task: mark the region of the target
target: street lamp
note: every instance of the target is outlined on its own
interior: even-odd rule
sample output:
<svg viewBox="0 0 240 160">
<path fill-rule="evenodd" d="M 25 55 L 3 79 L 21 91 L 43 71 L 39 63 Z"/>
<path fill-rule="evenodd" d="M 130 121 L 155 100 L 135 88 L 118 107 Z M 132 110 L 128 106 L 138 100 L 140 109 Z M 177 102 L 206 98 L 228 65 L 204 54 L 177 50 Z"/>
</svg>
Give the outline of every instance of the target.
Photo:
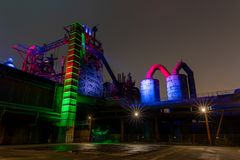
<svg viewBox="0 0 240 160">
<path fill-rule="evenodd" d="M 89 114 L 88 119 L 89 120 L 93 119 L 92 118 Z"/>
<path fill-rule="evenodd" d="M 206 126 L 207 130 L 208 140 L 210 145 L 212 145 L 212 140 L 209 126 L 208 117 L 207 112 L 208 114 L 208 108 L 210 107 L 206 106 L 200 106 L 200 110 L 202 114 L 203 112 L 205 119 Z"/>
<path fill-rule="evenodd" d="M 206 113 L 207 110 L 206 107 L 201 107 L 201 111 L 202 113 Z"/>
<path fill-rule="evenodd" d="M 88 119 L 89 130 L 89 134 L 88 141 L 91 142 L 91 136 L 92 124 L 92 120 L 93 120 L 91 115 L 88 115 L 87 119 Z"/>
<path fill-rule="evenodd" d="M 139 117 L 139 112 L 138 111 L 134 111 L 134 115 L 135 117 Z"/>
</svg>

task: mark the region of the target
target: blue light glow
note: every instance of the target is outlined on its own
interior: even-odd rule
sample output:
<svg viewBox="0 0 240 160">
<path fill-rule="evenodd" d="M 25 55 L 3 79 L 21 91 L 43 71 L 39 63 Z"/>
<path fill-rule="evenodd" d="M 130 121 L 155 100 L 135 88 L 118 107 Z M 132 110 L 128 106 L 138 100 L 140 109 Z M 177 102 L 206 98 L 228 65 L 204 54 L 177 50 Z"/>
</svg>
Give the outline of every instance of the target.
<svg viewBox="0 0 240 160">
<path fill-rule="evenodd" d="M 96 97 L 102 97 L 103 91 L 103 79 L 101 71 L 96 70 L 96 69 L 91 67 L 87 65 L 82 65 L 81 68 L 79 79 L 79 84 L 78 93 L 82 95 L 84 95 Z"/>
<path fill-rule="evenodd" d="M 86 25 L 82 25 L 82 26 L 84 29 L 85 33 L 90 34 L 88 35 L 92 36 L 92 30 L 88 27 Z"/>
<path fill-rule="evenodd" d="M 142 103 L 148 104 L 151 103 L 159 102 L 160 100 L 159 82 L 159 81 L 155 79 L 146 79 L 141 81 L 141 91 L 140 89 L 141 95 L 141 99 Z"/>
<path fill-rule="evenodd" d="M 85 33 L 88 33 L 88 29 L 89 28 L 85 27 Z"/>
<path fill-rule="evenodd" d="M 189 98 L 188 91 L 187 81 L 187 77 L 185 75 L 179 74 L 175 74 L 177 75 L 172 75 L 168 77 L 167 76 L 166 82 L 167 80 L 167 92 L 168 100 L 182 100 L 188 98 Z"/>
<path fill-rule="evenodd" d="M 9 57 L 5 63 L 3 64 L 9 67 L 16 68 L 14 64 L 13 63 L 13 58 Z"/>
</svg>

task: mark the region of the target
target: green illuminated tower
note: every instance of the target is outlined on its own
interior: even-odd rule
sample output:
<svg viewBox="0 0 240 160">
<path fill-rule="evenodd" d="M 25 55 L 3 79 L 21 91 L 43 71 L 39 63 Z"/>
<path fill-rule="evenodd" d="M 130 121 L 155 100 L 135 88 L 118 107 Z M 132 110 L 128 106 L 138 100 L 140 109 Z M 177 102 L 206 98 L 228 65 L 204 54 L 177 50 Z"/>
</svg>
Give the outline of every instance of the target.
<svg viewBox="0 0 240 160">
<path fill-rule="evenodd" d="M 85 45 L 84 28 L 78 23 L 74 23 L 70 25 L 70 34 L 68 46 L 68 52 L 66 60 L 66 68 L 64 84 L 63 93 L 63 98 L 61 112 L 61 119 L 59 125 L 60 129 L 59 136 L 59 142 L 73 142 L 74 136 L 74 129 L 76 113 L 77 104 L 78 90 L 78 83 L 79 77 L 80 63 L 85 53 Z"/>
</svg>

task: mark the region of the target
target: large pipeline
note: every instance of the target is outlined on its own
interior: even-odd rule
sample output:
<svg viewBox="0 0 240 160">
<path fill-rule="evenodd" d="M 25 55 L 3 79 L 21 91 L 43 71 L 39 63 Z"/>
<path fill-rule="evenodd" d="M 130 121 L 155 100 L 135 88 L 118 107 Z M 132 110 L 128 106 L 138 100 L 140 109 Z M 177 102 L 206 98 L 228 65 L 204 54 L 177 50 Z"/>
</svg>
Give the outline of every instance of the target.
<svg viewBox="0 0 240 160">
<path fill-rule="evenodd" d="M 167 90 L 168 100 L 179 100 L 191 98 L 196 98 L 196 91 L 194 77 L 193 72 L 187 64 L 181 61 L 181 62 L 177 63 L 171 74 L 163 65 L 159 64 L 154 64 L 148 71 L 146 75 L 146 79 L 142 80 L 141 83 L 141 94 L 142 102 L 145 103 L 155 103 L 159 101 L 160 101 L 160 95 L 159 80 L 155 79 L 153 79 L 153 74 L 158 70 L 162 73 L 166 81 L 167 85 Z M 187 76 L 182 74 L 179 74 L 179 71 L 182 69 L 186 72 Z"/>
<path fill-rule="evenodd" d="M 162 65 L 160 64 L 156 64 L 152 66 L 147 73 L 146 78 L 147 79 L 152 79 L 152 75 L 154 74 L 156 70 L 159 70 L 164 76 L 166 78 L 170 75 L 169 71 Z"/>
<path fill-rule="evenodd" d="M 173 70 L 172 71 L 172 75 L 176 75 L 180 73 L 178 72 L 182 69 L 187 73 L 188 77 L 188 85 L 190 93 L 190 98 L 196 98 L 196 92 L 195 83 L 194 76 L 193 72 L 187 64 L 181 61 L 182 62 L 177 63 Z"/>
</svg>

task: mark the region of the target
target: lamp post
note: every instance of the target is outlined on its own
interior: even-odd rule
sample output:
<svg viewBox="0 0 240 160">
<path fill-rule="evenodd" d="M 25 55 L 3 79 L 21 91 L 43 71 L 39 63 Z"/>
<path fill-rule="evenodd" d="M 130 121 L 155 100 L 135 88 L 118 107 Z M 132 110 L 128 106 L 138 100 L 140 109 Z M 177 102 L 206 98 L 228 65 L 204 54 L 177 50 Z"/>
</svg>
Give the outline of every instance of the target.
<svg viewBox="0 0 240 160">
<path fill-rule="evenodd" d="M 91 142 L 91 137 L 92 123 L 92 116 L 90 115 L 88 115 L 87 120 L 88 118 L 89 130 L 89 136 L 88 141 Z"/>
<path fill-rule="evenodd" d="M 207 113 L 208 111 L 208 107 L 206 106 L 201 106 L 200 109 L 200 111 L 204 114 L 206 126 L 208 139 L 209 143 L 209 145 L 212 145 L 212 140 L 210 131 L 208 117 Z"/>
<path fill-rule="evenodd" d="M 219 135 L 222 122 L 224 113 L 224 110 L 222 110 L 221 116 L 218 126 L 216 137 L 216 139 L 219 139 Z"/>
</svg>

